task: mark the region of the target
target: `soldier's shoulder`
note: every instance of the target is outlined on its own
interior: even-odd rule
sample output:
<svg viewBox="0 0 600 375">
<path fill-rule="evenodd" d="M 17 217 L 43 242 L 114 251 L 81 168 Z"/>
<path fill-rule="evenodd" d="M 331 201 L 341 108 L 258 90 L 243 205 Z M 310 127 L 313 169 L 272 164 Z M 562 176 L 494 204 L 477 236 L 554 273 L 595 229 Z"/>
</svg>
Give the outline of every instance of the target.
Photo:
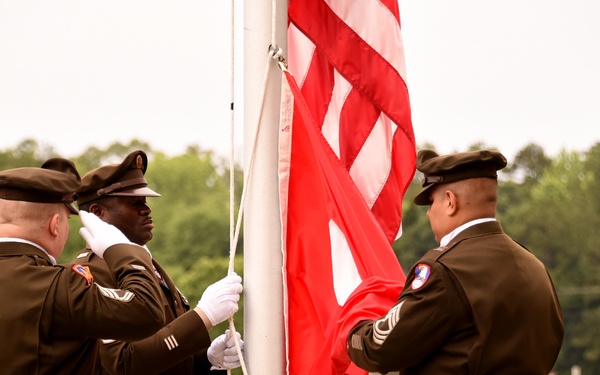
<svg viewBox="0 0 600 375">
<path fill-rule="evenodd" d="M 103 262 L 104 262 L 102 259 L 95 254 L 93 252 L 90 248 L 84 248 L 77 254 L 71 262 L 71 264 L 88 264 L 93 262 L 97 262 L 99 260 Z"/>
</svg>

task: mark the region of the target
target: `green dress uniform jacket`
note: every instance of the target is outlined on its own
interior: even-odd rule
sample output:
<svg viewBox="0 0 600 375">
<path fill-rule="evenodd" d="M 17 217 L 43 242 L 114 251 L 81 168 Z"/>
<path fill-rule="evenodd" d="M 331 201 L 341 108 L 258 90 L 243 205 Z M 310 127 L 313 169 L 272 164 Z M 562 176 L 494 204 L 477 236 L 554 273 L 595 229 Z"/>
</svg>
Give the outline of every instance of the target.
<svg viewBox="0 0 600 375">
<path fill-rule="evenodd" d="M 223 374 L 227 371 L 210 371 L 211 365 L 207 358 L 206 352 L 211 343 L 208 332 L 202 320 L 196 312 L 190 309 L 188 301 L 180 292 L 172 280 L 158 263 L 153 259 L 153 265 L 162 279 L 160 299 L 166 320 L 166 326 L 154 334 L 142 340 L 131 342 L 108 340 L 102 340 L 100 347 L 100 354 L 105 373 L 120 374 Z M 113 287 L 114 283 L 110 275 L 106 262 L 88 249 L 83 249 L 74 261 L 90 267 L 98 283 L 107 287 Z"/>
<path fill-rule="evenodd" d="M 138 246 L 120 244 L 109 247 L 103 255 L 119 289 L 106 289 L 93 282 L 93 275 L 78 265 L 53 265 L 48 255 L 32 244 L 16 241 L 0 241 L 0 330 L 0 374 L 96 374 L 99 366 L 97 338 L 116 338 L 124 340 L 135 340 L 149 335 L 162 327 L 164 316 L 159 296 L 160 288 L 152 271 L 151 258 L 144 249 Z"/>
<path fill-rule="evenodd" d="M 353 362 L 363 369 L 381 372 L 398 371 L 402 374 L 533 374 L 546 375 L 552 369 L 560 350 L 564 333 L 562 313 L 553 283 L 544 265 L 528 251 L 505 234 L 497 221 L 475 224 L 461 232 L 445 247 L 430 250 L 411 270 L 398 302 L 386 316 L 376 321 L 365 321 L 358 324 L 349 334 L 348 353 Z"/>
</svg>

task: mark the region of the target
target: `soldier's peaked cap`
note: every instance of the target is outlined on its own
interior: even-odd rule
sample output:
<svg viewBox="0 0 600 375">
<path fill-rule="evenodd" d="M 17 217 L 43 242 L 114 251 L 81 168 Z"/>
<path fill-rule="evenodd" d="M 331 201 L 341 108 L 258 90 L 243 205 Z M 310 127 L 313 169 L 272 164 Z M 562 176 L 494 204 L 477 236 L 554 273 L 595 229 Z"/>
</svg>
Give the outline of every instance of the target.
<svg viewBox="0 0 600 375">
<path fill-rule="evenodd" d="M 72 213 L 77 215 L 78 211 L 73 202 L 76 198 L 76 191 L 80 188 L 81 178 L 73 162 L 69 160 L 61 158 L 52 158 L 44 162 L 40 168 L 34 167 L 24 167 L 5 170 L 0 172 L 0 199 L 12 200 L 43 203 L 64 203 Z"/>
<path fill-rule="evenodd" d="M 112 164 L 99 167 L 88 172 L 82 178 L 81 186 L 78 192 L 78 197 L 77 202 L 79 206 L 97 199 L 109 196 L 133 196 L 156 197 L 161 195 L 148 187 L 148 183 L 144 176 L 148 162 L 147 155 L 141 150 L 132 151 L 120 164 Z"/>
<path fill-rule="evenodd" d="M 417 169 L 423 173 L 422 190 L 418 193 L 414 199 L 414 203 L 418 205 L 428 205 L 432 203 L 429 197 L 429 190 L 433 186 L 446 183 L 474 178 L 492 178 L 497 179 L 497 171 L 503 168 L 507 165 L 507 160 L 500 152 L 492 150 L 483 150 L 451 154 L 441 156 L 431 150 L 420 150 L 417 156 Z"/>
</svg>

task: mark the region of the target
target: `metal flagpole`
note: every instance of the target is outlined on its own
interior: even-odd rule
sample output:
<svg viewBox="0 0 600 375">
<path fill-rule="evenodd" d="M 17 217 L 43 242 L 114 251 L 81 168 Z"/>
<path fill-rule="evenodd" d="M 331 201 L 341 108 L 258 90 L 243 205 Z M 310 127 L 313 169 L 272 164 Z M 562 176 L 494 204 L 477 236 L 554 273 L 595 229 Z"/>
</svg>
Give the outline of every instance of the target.
<svg viewBox="0 0 600 375">
<path fill-rule="evenodd" d="M 275 374 L 285 374 L 286 369 L 285 352 L 282 280 L 281 227 L 279 213 L 278 180 L 278 135 L 281 73 L 276 61 L 269 61 L 268 84 L 263 88 L 268 53 L 274 34 L 277 45 L 285 50 L 287 39 L 287 1 L 277 0 L 275 20 L 271 19 L 273 2 L 265 0 L 245 0 L 244 8 L 244 171 L 252 173 L 248 181 L 246 205 L 244 217 L 244 357 L 249 375 Z M 257 124 L 259 128 L 254 156 L 251 155 Z M 259 108 L 264 89 L 266 91 L 263 108 Z M 248 164 L 251 159 L 253 164 L 250 169 Z M 277 33 L 271 34 L 274 26 Z"/>
</svg>

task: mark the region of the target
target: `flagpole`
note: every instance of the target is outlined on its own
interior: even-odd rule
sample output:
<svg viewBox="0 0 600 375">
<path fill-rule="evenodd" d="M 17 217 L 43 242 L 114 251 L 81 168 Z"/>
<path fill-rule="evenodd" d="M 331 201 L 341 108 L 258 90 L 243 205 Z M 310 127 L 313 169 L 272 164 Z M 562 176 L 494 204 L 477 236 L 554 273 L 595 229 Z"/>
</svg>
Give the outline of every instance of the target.
<svg viewBox="0 0 600 375">
<path fill-rule="evenodd" d="M 269 61 L 267 85 L 263 88 L 268 51 L 274 37 L 277 45 L 285 50 L 287 39 L 287 1 L 246 0 L 244 7 L 244 171 L 251 174 L 248 181 L 246 205 L 244 217 L 244 357 L 249 375 L 272 374 L 286 374 L 283 305 L 281 234 L 278 186 L 278 134 L 281 76 L 279 68 L 275 61 Z M 273 3 L 276 8 L 276 22 L 272 21 Z M 265 89 L 264 108 L 259 107 Z M 255 147 L 255 139 L 257 124 L 259 129 Z M 272 24 L 276 28 L 273 35 Z M 251 169 L 248 163 L 252 160 Z"/>
</svg>

